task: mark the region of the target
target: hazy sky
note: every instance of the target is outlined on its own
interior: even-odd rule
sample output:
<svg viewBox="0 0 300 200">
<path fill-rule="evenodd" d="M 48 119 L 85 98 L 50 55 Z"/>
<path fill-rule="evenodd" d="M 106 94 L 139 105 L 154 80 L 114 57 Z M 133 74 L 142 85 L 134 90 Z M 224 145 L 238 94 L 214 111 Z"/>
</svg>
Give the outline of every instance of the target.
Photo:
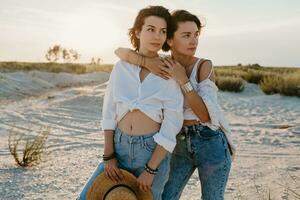
<svg viewBox="0 0 300 200">
<path fill-rule="evenodd" d="M 105 63 L 112 63 L 117 60 L 113 53 L 114 49 L 120 46 L 130 47 L 127 32 L 140 8 L 150 5 L 163 5 L 171 10 L 178 9 L 185 9 L 201 17 L 206 19 L 206 25 L 200 38 L 199 47 L 197 51 L 198 56 L 212 59 L 215 65 L 227 65 L 241 63 L 245 64 L 252 63 L 258 63 L 265 66 L 300 66 L 300 0 L 182 0 L 160 1 L 92 0 L 15 0 L 0 0 L 0 61 L 22 61 L 45 62 L 45 53 L 49 47 L 55 44 L 59 44 L 67 48 L 75 48 L 81 55 L 80 62 L 89 62 L 92 57 L 101 57 Z"/>
</svg>

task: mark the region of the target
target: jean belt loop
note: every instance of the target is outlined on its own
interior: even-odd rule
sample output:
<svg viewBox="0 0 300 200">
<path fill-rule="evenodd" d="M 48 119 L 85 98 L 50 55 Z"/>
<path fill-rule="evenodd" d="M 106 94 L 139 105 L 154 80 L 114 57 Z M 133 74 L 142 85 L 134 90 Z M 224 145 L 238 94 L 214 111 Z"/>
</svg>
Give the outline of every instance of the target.
<svg viewBox="0 0 300 200">
<path fill-rule="evenodd" d="M 194 125 L 192 126 L 193 132 L 196 132 L 197 130 L 196 126 L 198 125 Z"/>
<path fill-rule="evenodd" d="M 117 142 L 120 143 L 121 141 L 122 133 L 123 132 L 119 129 L 117 133 Z"/>
<path fill-rule="evenodd" d="M 201 136 L 202 126 L 201 124 L 197 124 L 196 126 L 195 124 L 195 131 L 198 136 Z"/>
<path fill-rule="evenodd" d="M 146 146 L 145 145 L 145 141 L 143 136 L 140 136 L 140 140 L 142 144 L 142 147 Z"/>
<path fill-rule="evenodd" d="M 191 135 L 189 134 L 186 136 L 187 138 L 186 142 L 187 140 L 187 148 L 189 153 L 192 153 L 191 144 Z"/>
<path fill-rule="evenodd" d="M 184 126 L 184 133 L 187 134 L 188 132 L 188 127 L 186 126 Z"/>
</svg>

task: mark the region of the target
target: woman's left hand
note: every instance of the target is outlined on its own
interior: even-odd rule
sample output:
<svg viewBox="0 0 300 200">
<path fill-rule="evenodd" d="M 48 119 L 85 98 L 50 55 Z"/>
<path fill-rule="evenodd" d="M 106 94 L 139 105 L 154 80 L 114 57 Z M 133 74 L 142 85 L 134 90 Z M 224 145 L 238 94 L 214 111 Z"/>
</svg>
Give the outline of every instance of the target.
<svg viewBox="0 0 300 200">
<path fill-rule="evenodd" d="M 151 188 L 151 186 L 153 182 L 154 178 L 155 175 L 153 175 L 144 170 L 141 175 L 137 178 L 137 180 L 140 190 L 144 191 L 145 192 L 149 191 Z"/>
<path fill-rule="evenodd" d="M 163 60 L 166 65 L 167 65 L 168 69 L 166 69 L 166 70 L 173 79 L 174 79 L 181 85 L 185 84 L 189 80 L 186 73 L 185 67 L 183 66 L 178 62 L 169 57 L 167 57 Z"/>
</svg>

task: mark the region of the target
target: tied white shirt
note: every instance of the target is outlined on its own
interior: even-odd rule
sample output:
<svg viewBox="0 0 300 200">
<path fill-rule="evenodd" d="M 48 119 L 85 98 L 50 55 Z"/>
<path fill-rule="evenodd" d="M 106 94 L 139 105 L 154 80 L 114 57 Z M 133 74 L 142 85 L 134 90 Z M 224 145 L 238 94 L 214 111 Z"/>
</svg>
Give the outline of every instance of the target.
<svg viewBox="0 0 300 200">
<path fill-rule="evenodd" d="M 153 120 L 161 124 L 161 127 L 158 133 L 153 136 L 156 143 L 164 147 L 167 151 L 171 152 L 174 150 L 176 143 L 176 135 L 180 132 L 183 122 L 183 103 L 184 99 L 179 86 L 174 79 L 165 80 L 151 73 L 149 73 L 141 83 L 140 74 L 141 69 L 139 66 L 128 63 L 124 61 L 118 61 L 114 66 L 111 73 L 106 90 L 104 99 L 102 112 L 103 118 L 101 122 L 103 130 L 115 130 L 117 123 L 125 116 L 127 112 L 137 109 L 144 113 Z"/>
</svg>

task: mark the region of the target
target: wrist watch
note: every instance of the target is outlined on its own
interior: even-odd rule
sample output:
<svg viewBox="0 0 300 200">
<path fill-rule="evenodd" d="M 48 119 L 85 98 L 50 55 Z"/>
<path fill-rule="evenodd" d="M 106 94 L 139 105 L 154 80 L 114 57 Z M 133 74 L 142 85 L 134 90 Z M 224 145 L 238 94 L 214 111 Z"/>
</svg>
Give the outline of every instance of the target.
<svg viewBox="0 0 300 200">
<path fill-rule="evenodd" d="M 190 92 L 194 89 L 190 81 L 188 81 L 188 82 L 182 85 L 181 84 L 181 89 L 182 89 L 184 93 L 186 93 Z"/>
</svg>

